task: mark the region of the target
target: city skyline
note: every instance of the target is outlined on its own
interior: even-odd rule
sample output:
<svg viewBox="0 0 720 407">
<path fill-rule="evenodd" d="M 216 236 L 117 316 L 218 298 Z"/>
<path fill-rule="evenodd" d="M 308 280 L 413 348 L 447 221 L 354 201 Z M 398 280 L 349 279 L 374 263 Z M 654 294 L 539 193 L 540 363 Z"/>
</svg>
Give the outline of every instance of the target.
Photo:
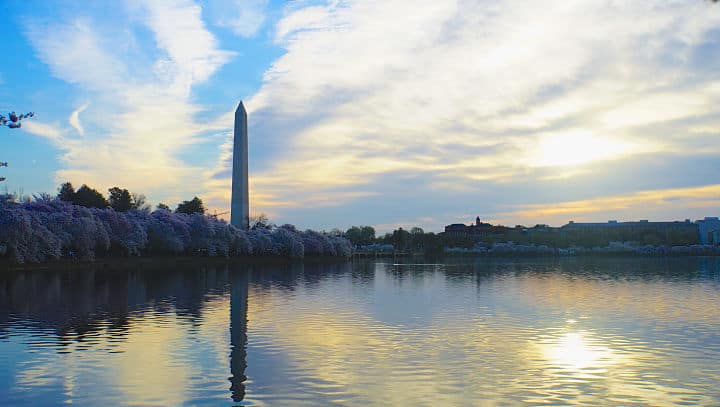
<svg viewBox="0 0 720 407">
<path fill-rule="evenodd" d="M 0 67 L 0 111 L 34 111 L 37 115 L 18 130 L 3 131 L 0 137 L 5 185 L 11 192 L 54 193 L 61 182 L 85 183 L 104 192 L 115 185 L 146 195 L 151 203 L 172 204 L 200 195 L 211 211 L 230 209 L 233 119 L 236 102 L 242 98 L 248 111 L 251 215 L 264 212 L 275 222 L 322 229 L 368 224 L 381 231 L 419 226 L 438 232 L 446 225 L 479 217 L 494 224 L 561 225 L 570 221 L 703 219 L 720 213 L 720 117 L 715 108 L 720 100 L 720 10 L 709 2 L 650 1 L 632 5 L 593 0 L 523 4 L 508 1 L 468 3 L 459 2 L 307 1 L 126 1 L 113 4 L 67 3 L 61 9 L 45 2 L 11 0 L 0 6 L 7 23 L 1 27 L 7 63 Z"/>
</svg>

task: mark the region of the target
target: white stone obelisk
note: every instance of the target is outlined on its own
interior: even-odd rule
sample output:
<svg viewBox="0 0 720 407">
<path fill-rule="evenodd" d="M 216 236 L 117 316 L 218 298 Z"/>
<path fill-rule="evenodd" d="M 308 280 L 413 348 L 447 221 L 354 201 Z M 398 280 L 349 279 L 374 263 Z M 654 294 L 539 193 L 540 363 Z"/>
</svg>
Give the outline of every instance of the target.
<svg viewBox="0 0 720 407">
<path fill-rule="evenodd" d="M 233 156 L 232 179 L 231 216 L 230 223 L 235 226 L 244 230 L 247 230 L 249 226 L 249 201 L 248 178 L 248 144 L 247 121 L 247 114 L 244 106 L 241 100 L 235 113 Z"/>
</svg>

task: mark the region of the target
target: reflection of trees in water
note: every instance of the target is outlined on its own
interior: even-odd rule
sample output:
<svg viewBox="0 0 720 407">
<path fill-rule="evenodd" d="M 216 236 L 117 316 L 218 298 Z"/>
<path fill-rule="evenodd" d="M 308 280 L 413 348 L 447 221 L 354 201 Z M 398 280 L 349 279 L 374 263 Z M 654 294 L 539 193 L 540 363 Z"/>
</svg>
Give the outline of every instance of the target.
<svg viewBox="0 0 720 407">
<path fill-rule="evenodd" d="M 376 267 L 375 266 L 375 261 L 365 260 L 359 260 L 355 262 L 351 268 L 351 275 L 354 281 L 365 284 L 374 281 Z"/>
<path fill-rule="evenodd" d="M 315 287 L 321 282 L 326 279 L 348 274 L 353 270 L 353 263 L 349 262 L 306 262 L 298 262 L 254 265 L 250 283 L 255 287 L 262 289 L 267 289 L 274 288 L 287 291 L 294 291 L 298 286 L 309 287 Z"/>
<path fill-rule="evenodd" d="M 122 337 L 127 329 L 130 318 L 142 318 L 144 312 L 174 312 L 181 320 L 194 324 L 201 322 L 203 307 L 208 295 L 227 295 L 233 280 L 232 274 L 248 271 L 248 266 L 233 263 L 214 266 L 195 262 L 187 264 L 170 262 L 152 266 L 134 266 L 130 271 L 97 269 L 93 270 L 37 271 L 4 271 L 0 277 L 0 330 L 7 330 L 10 324 L 50 329 L 65 343 L 69 340 L 79 340 L 100 330 L 107 330 L 117 337 Z M 514 275 L 559 273 L 568 277 L 579 276 L 592 279 L 638 279 L 685 280 L 720 277 L 720 258 L 649 258 L 579 257 L 575 258 L 505 259 L 482 258 L 470 259 L 447 259 L 443 265 L 389 264 L 383 266 L 387 274 L 399 280 L 423 278 L 429 274 L 443 273 L 447 282 L 453 284 L 473 280 L 478 284 L 510 273 Z M 317 286 L 325 279 L 349 274 L 356 281 L 371 282 L 375 275 L 375 261 L 359 261 L 354 263 L 256 263 L 247 283 L 259 289 L 271 288 L 292 291 L 299 286 L 312 288 Z"/>
<path fill-rule="evenodd" d="M 536 276 L 561 274 L 567 277 L 581 277 L 592 280 L 597 279 L 611 280 L 616 279 L 651 280 L 668 280 L 679 281 L 720 277 L 720 258 L 714 257 L 660 257 L 581 256 L 577 257 L 547 258 L 494 258 L 490 257 L 474 258 L 448 258 L 444 266 L 444 273 L 447 280 L 460 282 L 474 279 L 477 284 L 504 276 L 513 275 L 532 275 Z"/>
<path fill-rule="evenodd" d="M 72 270 L 54 270 L 4 271 L 0 275 L 0 338 L 8 335 L 10 330 L 24 327 L 53 336 L 59 348 L 67 348 L 71 343 L 84 342 L 90 337 L 101 335 L 112 337 L 114 341 L 127 339 L 133 320 L 149 318 L 154 314 L 175 313 L 181 323 L 188 323 L 188 329 L 202 323 L 205 304 L 212 297 L 230 295 L 230 388 L 233 401 L 242 401 L 245 395 L 246 367 L 248 286 L 252 284 L 260 288 L 271 287 L 292 291 L 298 286 L 317 286 L 322 280 L 351 273 L 351 263 L 260 263 L 250 266 L 236 262 L 220 263 L 215 261 L 182 263 L 169 261 L 148 265 L 116 266 L 111 270 L 101 268 Z"/>
<path fill-rule="evenodd" d="M 426 263 L 422 260 L 414 259 L 406 263 L 400 262 L 384 265 L 384 269 L 387 275 L 392 276 L 398 283 L 402 283 L 406 280 L 419 280 L 432 275 L 438 272 L 442 272 L 443 268 L 441 264 Z"/>
<path fill-rule="evenodd" d="M 8 327 L 10 323 L 17 326 L 18 322 L 44 329 L 53 329 L 63 344 L 69 340 L 79 341 L 91 334 L 104 330 L 116 337 L 122 337 L 128 328 L 129 314 L 134 318 L 141 318 L 145 312 L 173 312 L 184 320 L 192 323 L 200 321 L 203 301 L 208 293 L 225 291 L 227 283 L 227 270 L 214 268 L 180 267 L 173 265 L 173 271 L 161 268 L 135 269 L 131 271 L 79 270 L 5 272 L 0 279 L 0 326 Z"/>
<path fill-rule="evenodd" d="M 720 259 L 716 258 L 690 257 L 658 257 L 654 258 L 632 257 L 617 258 L 607 257 L 588 257 L 564 260 L 560 264 L 559 271 L 566 275 L 580 275 L 589 279 L 617 279 L 687 281 L 720 276 Z"/>
</svg>

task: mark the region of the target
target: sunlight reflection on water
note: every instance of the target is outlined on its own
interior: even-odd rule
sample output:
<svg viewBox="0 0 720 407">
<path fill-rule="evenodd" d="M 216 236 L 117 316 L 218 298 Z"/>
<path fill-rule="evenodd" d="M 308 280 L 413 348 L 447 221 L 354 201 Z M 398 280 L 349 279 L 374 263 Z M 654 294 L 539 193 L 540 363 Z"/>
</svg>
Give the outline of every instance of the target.
<svg viewBox="0 0 720 407">
<path fill-rule="evenodd" d="M 556 338 L 540 345 L 544 356 L 550 364 L 557 365 L 570 370 L 579 371 L 590 367 L 597 368 L 618 362 L 610 349 L 605 346 L 595 345 L 593 340 L 584 332 L 568 332 Z"/>
</svg>

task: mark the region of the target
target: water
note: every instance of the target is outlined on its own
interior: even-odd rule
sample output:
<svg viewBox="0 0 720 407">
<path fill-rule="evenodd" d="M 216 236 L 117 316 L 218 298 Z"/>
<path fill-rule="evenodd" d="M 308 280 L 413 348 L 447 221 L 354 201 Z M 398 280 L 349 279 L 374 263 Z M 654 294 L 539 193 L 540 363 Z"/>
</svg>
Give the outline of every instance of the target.
<svg viewBox="0 0 720 407">
<path fill-rule="evenodd" d="M 720 263 L 715 259 L 672 259 L 448 260 L 440 264 L 397 264 L 372 261 L 340 264 L 251 265 L 171 262 L 69 270 L 4 271 L 0 276 L 0 405 L 120 405 L 391 406 L 588 405 L 720 405 Z"/>
</svg>

